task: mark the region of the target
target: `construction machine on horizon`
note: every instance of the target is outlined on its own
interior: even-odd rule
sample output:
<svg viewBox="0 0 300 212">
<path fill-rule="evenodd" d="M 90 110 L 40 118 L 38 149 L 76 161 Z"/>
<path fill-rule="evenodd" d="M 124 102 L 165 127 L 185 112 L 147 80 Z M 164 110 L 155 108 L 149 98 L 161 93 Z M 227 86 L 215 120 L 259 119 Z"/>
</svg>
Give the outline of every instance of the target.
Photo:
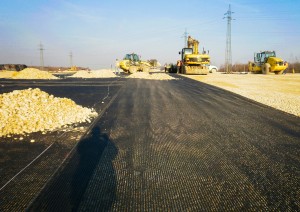
<svg viewBox="0 0 300 212">
<path fill-rule="evenodd" d="M 181 52 L 178 53 L 181 54 L 181 65 L 179 71 L 180 73 L 185 74 L 205 74 L 205 75 L 209 73 L 209 70 L 207 65 L 210 64 L 210 58 L 209 54 L 205 52 L 203 48 L 203 51 L 201 55 L 198 50 L 199 45 L 199 41 L 192 38 L 190 35 L 187 42 L 188 46 L 187 48 L 183 48 Z"/>
<path fill-rule="evenodd" d="M 152 64 L 147 61 L 142 61 L 140 58 L 140 56 L 134 53 L 130 53 L 132 54 L 126 54 L 123 59 L 119 63 L 119 68 L 120 68 L 126 73 L 146 72 L 149 72 L 150 68 L 151 68 Z"/>
<path fill-rule="evenodd" d="M 282 60 L 281 58 L 277 57 L 275 51 L 262 51 L 262 52 L 254 54 L 254 60 L 253 62 L 249 61 L 248 66 L 249 72 L 254 73 L 270 74 L 269 73 L 281 74 L 288 68 L 288 64 L 287 62 Z"/>
</svg>

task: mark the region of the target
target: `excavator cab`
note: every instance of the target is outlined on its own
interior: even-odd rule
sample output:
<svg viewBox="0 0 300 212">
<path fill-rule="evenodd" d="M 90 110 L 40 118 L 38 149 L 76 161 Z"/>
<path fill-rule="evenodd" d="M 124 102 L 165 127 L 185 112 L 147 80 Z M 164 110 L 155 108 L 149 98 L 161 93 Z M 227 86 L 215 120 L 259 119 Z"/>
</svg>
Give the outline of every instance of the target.
<svg viewBox="0 0 300 212">
<path fill-rule="evenodd" d="M 183 74 L 208 74 L 209 71 L 206 65 L 210 63 L 210 58 L 208 54 L 199 54 L 198 48 L 199 46 L 199 41 L 196 40 L 190 37 L 189 38 L 187 44 L 189 48 L 183 48 L 181 52 L 178 53 L 181 54 L 181 58 L 182 64 L 180 68 L 179 72 Z"/>
<path fill-rule="evenodd" d="M 263 51 L 265 52 L 255 53 L 254 58 L 254 62 L 262 64 L 263 63 L 267 62 L 268 58 L 271 57 L 276 57 L 276 55 L 275 51 Z"/>
<path fill-rule="evenodd" d="M 140 60 L 139 56 L 137 54 L 131 53 L 133 54 L 126 54 L 124 58 L 123 59 L 123 60 L 127 60 L 137 62 L 141 61 Z"/>
<path fill-rule="evenodd" d="M 263 51 L 265 52 L 261 52 L 261 62 L 267 62 L 268 58 L 271 57 L 276 57 L 276 55 L 275 51 Z"/>
<path fill-rule="evenodd" d="M 260 60 L 261 56 L 260 55 L 262 54 L 259 53 L 255 53 L 254 56 L 254 62 L 256 63 L 260 63 L 261 59 Z"/>
<path fill-rule="evenodd" d="M 132 54 L 132 60 L 136 62 L 139 62 L 140 60 L 139 56 L 136 54 Z"/>
<path fill-rule="evenodd" d="M 193 49 L 191 48 L 183 48 L 181 52 L 178 53 L 181 54 L 181 60 L 184 61 L 185 55 L 192 54 L 193 54 Z"/>
</svg>

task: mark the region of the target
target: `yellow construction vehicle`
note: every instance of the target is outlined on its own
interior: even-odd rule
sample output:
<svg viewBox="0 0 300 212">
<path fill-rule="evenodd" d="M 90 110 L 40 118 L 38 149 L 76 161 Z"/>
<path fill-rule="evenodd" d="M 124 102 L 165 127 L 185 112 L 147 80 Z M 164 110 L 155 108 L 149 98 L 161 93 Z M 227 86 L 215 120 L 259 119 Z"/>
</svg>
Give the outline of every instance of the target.
<svg viewBox="0 0 300 212">
<path fill-rule="evenodd" d="M 210 63 L 210 59 L 209 50 L 207 54 L 206 51 L 205 52 L 204 47 L 201 55 L 200 53 L 201 61 L 200 63 L 206 65 L 207 67 Z"/>
<path fill-rule="evenodd" d="M 77 71 L 77 67 L 75 66 L 71 66 L 69 70 L 68 68 L 68 71 Z"/>
<path fill-rule="evenodd" d="M 134 73 L 139 71 L 142 72 L 149 72 L 151 65 L 150 63 L 146 61 L 142 61 L 138 55 L 134 53 L 130 54 L 126 54 L 124 58 L 119 63 L 119 68 L 120 68 L 126 73 Z"/>
<path fill-rule="evenodd" d="M 209 70 L 207 66 L 210 62 L 210 57 L 204 50 L 200 55 L 198 50 L 199 42 L 200 41 L 196 40 L 189 36 L 188 38 L 187 45 L 188 43 L 188 48 L 183 48 L 181 52 L 178 53 L 181 54 L 181 65 L 179 71 L 180 73 L 185 74 L 208 74 Z"/>
<path fill-rule="evenodd" d="M 262 51 L 264 52 L 256 53 L 254 55 L 254 62 L 249 62 L 248 64 L 248 68 L 251 73 L 257 73 L 270 74 L 268 73 L 282 74 L 288 67 L 288 63 L 283 61 L 281 58 L 276 57 L 276 55 L 275 51 Z"/>
</svg>

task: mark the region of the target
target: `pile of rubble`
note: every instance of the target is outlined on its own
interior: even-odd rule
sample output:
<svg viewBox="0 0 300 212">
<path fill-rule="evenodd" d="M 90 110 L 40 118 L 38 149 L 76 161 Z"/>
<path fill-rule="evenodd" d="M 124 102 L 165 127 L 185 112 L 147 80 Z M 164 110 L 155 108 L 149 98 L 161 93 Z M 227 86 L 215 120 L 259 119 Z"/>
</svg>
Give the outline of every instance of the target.
<svg viewBox="0 0 300 212">
<path fill-rule="evenodd" d="M 17 72 L 14 72 L 10 78 L 15 79 L 59 79 L 59 78 L 46 71 L 42 71 L 38 69 L 34 68 L 26 68 L 21 71 Z"/>
<path fill-rule="evenodd" d="M 165 73 L 153 73 L 141 72 L 137 72 L 133 74 L 131 74 L 127 77 L 130 78 L 136 78 L 141 79 L 158 80 L 172 80 L 177 79 Z"/>
<path fill-rule="evenodd" d="M 9 71 L 4 70 L 0 71 L 0 78 L 11 78 L 18 73 L 16 72 L 18 71 Z"/>
<path fill-rule="evenodd" d="M 114 78 L 118 76 L 111 70 L 109 69 L 103 69 L 99 70 L 87 71 L 81 70 L 69 77 L 72 78 Z"/>
<path fill-rule="evenodd" d="M 9 93 L 0 94 L 0 137 L 5 136 L 9 136 L 15 134 L 24 134 L 41 131 L 50 131 L 75 123 L 91 122 L 91 119 L 98 115 L 94 110 L 78 105 L 70 99 L 66 98 L 59 98 L 42 91 L 38 88 L 34 89 L 30 88 L 25 90 L 16 90 Z"/>
</svg>

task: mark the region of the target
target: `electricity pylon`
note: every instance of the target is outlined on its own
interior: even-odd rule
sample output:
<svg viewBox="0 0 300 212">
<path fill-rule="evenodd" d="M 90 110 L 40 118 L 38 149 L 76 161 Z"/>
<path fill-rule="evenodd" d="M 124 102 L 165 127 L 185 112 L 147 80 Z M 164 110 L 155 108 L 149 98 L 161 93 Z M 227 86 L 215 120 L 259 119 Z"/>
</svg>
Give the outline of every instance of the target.
<svg viewBox="0 0 300 212">
<path fill-rule="evenodd" d="M 229 4 L 229 8 L 228 10 L 224 15 L 226 16 L 223 18 L 227 18 L 227 27 L 226 44 L 226 48 L 225 61 L 225 65 L 226 73 L 232 73 L 232 59 L 231 42 L 231 21 L 235 19 L 232 19 L 232 14 L 235 13 L 231 11 L 231 7 Z"/>
</svg>

